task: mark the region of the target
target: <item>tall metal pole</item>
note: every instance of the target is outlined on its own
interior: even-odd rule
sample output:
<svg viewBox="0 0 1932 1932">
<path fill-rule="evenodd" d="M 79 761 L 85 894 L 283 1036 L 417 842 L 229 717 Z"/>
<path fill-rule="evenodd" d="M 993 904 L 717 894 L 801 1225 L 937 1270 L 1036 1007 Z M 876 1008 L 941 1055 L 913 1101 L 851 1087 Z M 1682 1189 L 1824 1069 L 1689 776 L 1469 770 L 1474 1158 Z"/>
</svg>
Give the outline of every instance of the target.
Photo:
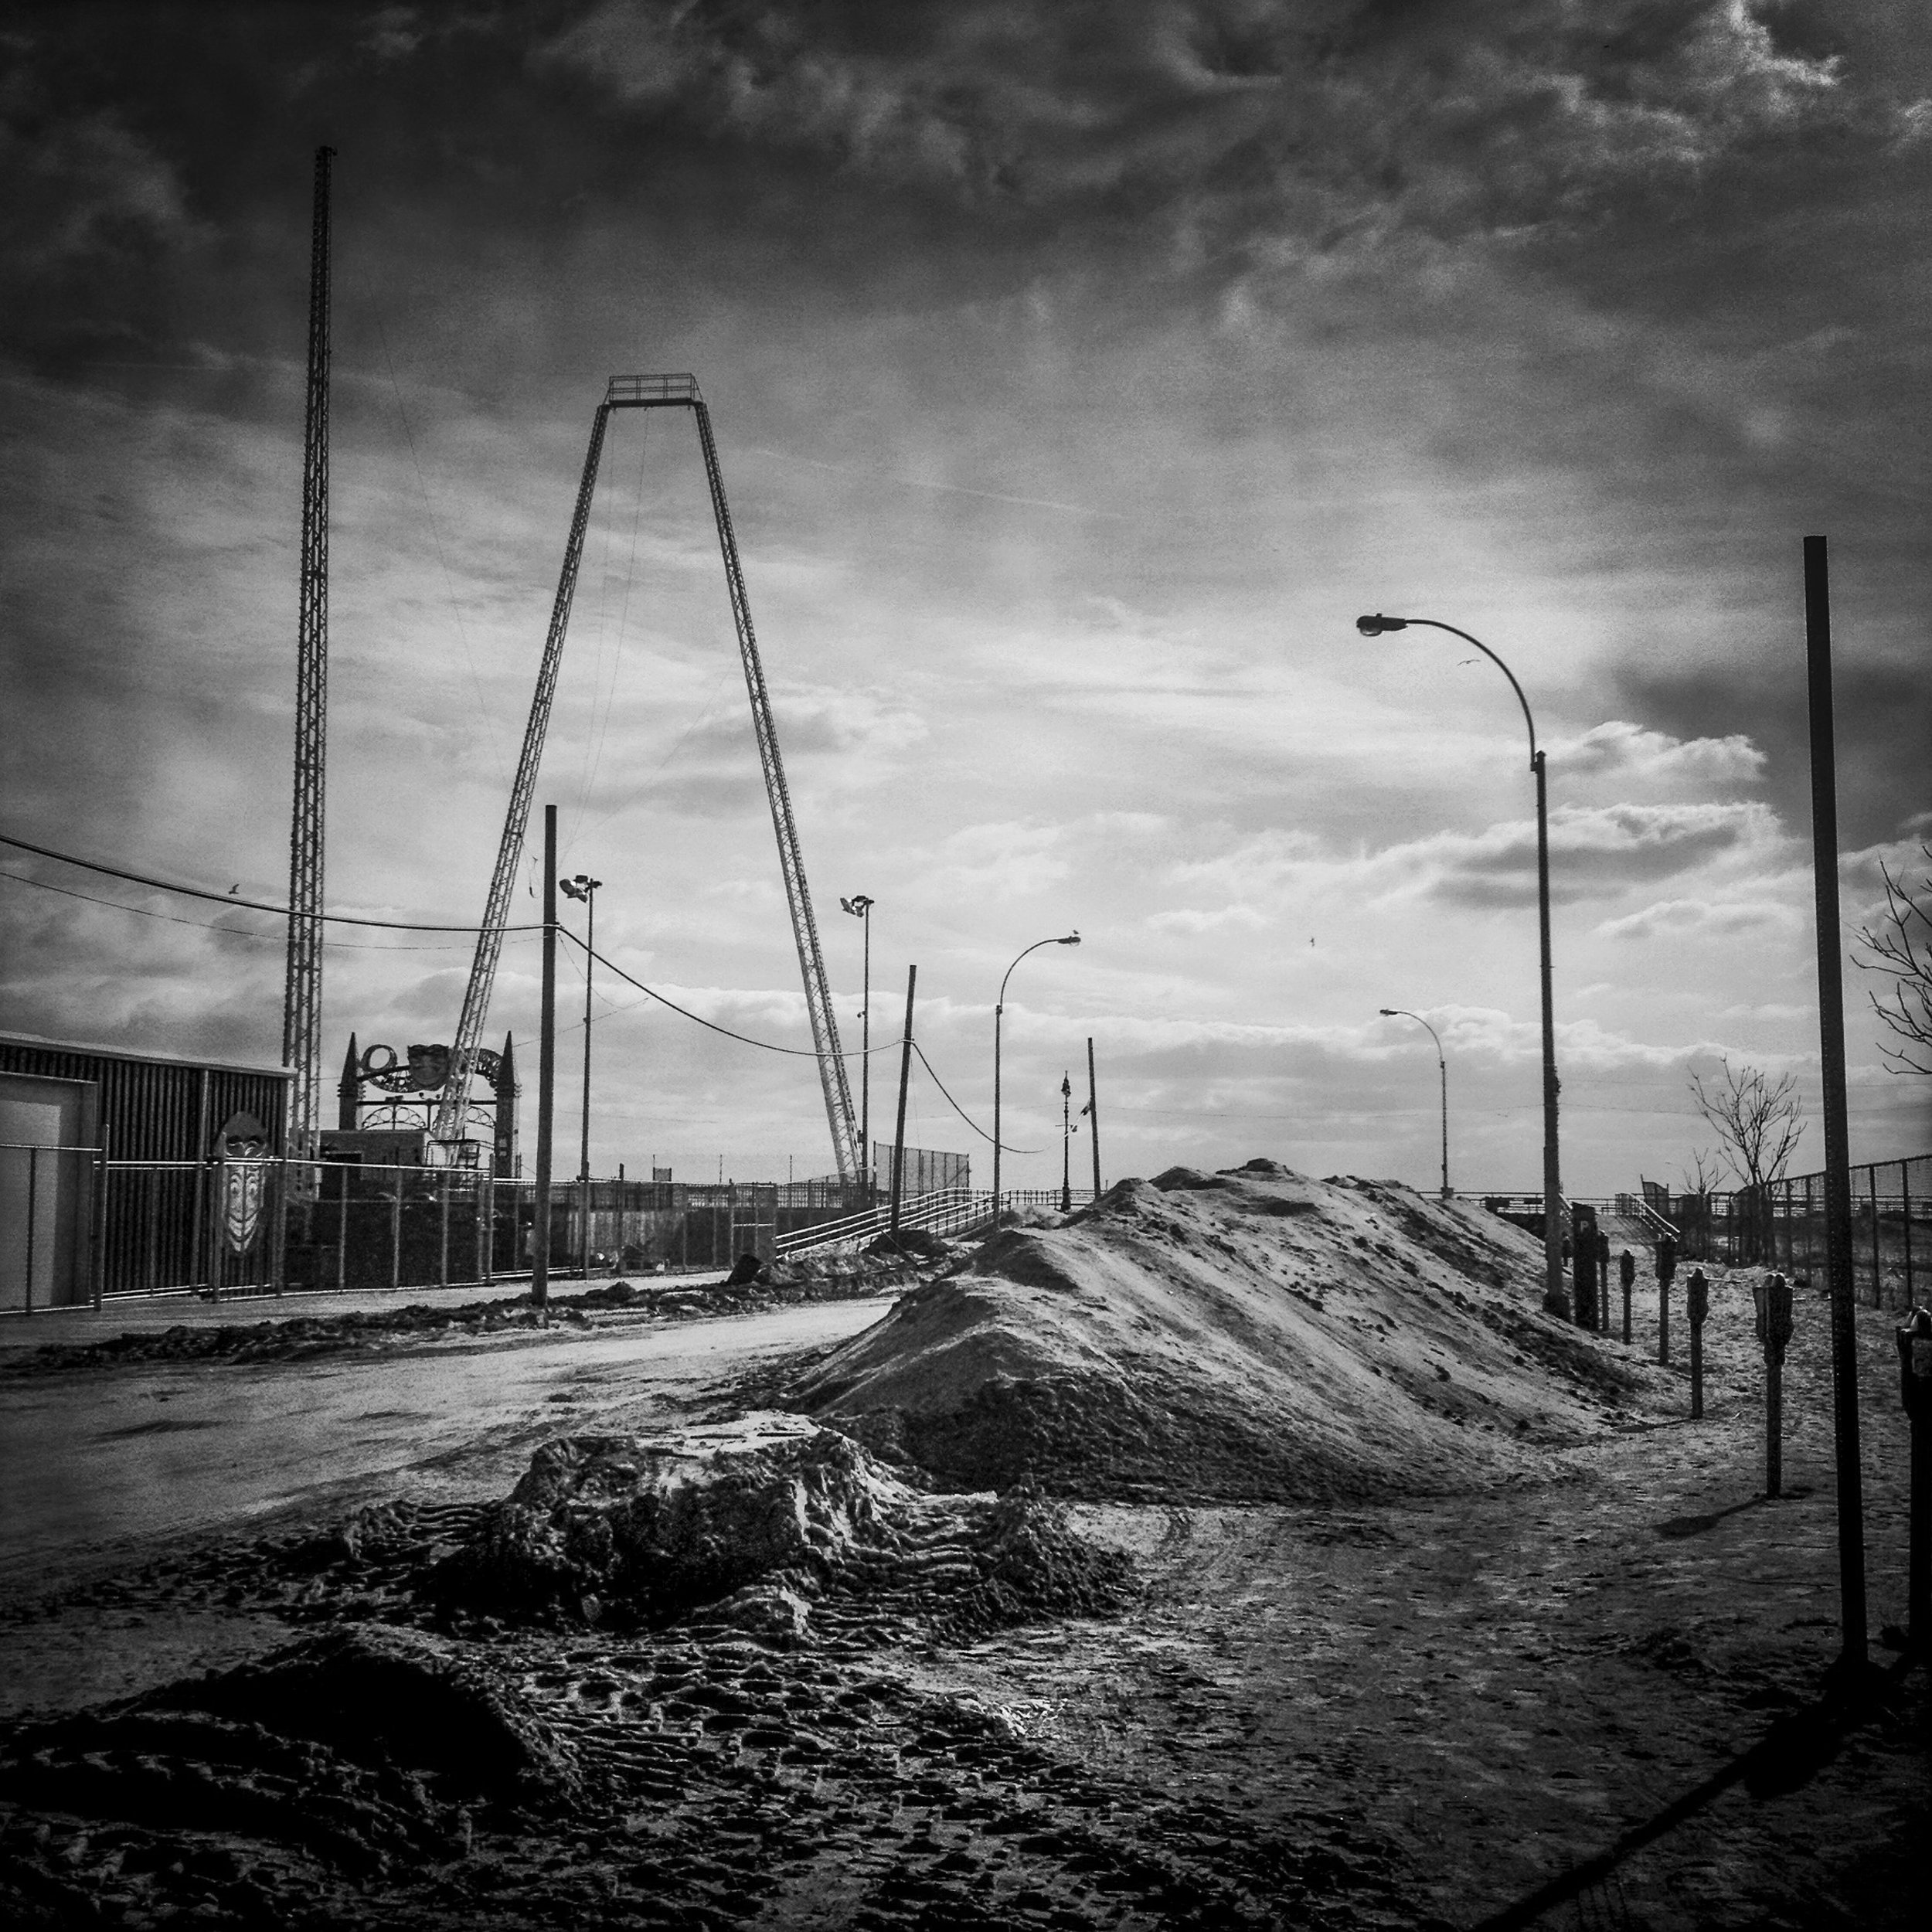
<svg viewBox="0 0 1932 1932">
<path fill-rule="evenodd" d="M 902 1060 L 899 1085 L 896 1121 L 891 1172 L 889 1216 L 889 1228 L 895 1241 L 899 1233 L 902 1195 L 905 1125 L 913 1038 L 913 1026 L 917 967 L 909 967 L 905 1022 L 902 1041 Z"/>
<path fill-rule="evenodd" d="M 1567 1318 L 1572 1311 L 1563 1284 L 1561 1223 L 1561 1187 L 1558 1113 L 1560 1087 L 1555 1056 L 1546 763 L 1544 753 L 1539 748 L 1532 753 L 1536 794 L 1542 1066 L 1543 1097 L 1543 1189 L 1545 1209 L 1546 1311 Z"/>
<path fill-rule="evenodd" d="M 1070 1212 L 1070 1138 L 1072 1131 L 1070 1108 L 1070 1071 L 1063 1071 L 1063 1182 L 1060 1211 L 1064 1214 Z"/>
<path fill-rule="evenodd" d="M 1094 1065 L 1094 1039 L 1090 1036 L 1087 1041 L 1090 1093 L 1088 1107 L 1090 1128 L 1094 1199 L 1098 1201 L 1101 1191 L 1101 1171 L 1099 1134 L 1099 1119 Z"/>
<path fill-rule="evenodd" d="M 1480 640 L 1457 627 L 1437 620 L 1372 614 L 1357 618 L 1357 629 L 1370 637 L 1417 625 L 1441 630 L 1460 638 L 1478 651 L 1503 673 L 1519 700 L 1528 730 L 1536 797 L 1538 852 L 1538 889 L 1544 1140 L 1543 1159 L 1545 1310 L 1566 1319 L 1571 1311 L 1563 1270 L 1558 1102 L 1560 1086 L 1555 1060 L 1549 877 L 1549 855 L 1545 757 L 1537 745 L 1533 717 L 1520 685 L 1502 658 Z"/>
<path fill-rule="evenodd" d="M 864 995 L 862 1009 L 862 1107 L 859 1151 L 859 1175 L 865 1188 L 866 1208 L 869 1209 L 876 1200 L 876 1179 L 869 1131 L 869 917 L 874 902 L 869 896 L 862 893 L 840 900 L 842 910 L 862 920 L 863 928 L 863 962 Z"/>
<path fill-rule="evenodd" d="M 313 1199 L 319 1127 L 328 651 L 328 475 L 331 321 L 331 191 L 333 150 L 324 145 L 315 156 L 301 560 L 298 598 L 298 654 L 290 884 L 282 1060 L 292 1070 L 285 1155 L 295 1158 L 298 1198 Z"/>
<path fill-rule="evenodd" d="M 1826 1270 L 1829 1290 L 1842 1612 L 1841 1667 L 1849 1672 L 1862 1668 L 1867 1658 L 1867 1622 L 1857 1387 L 1856 1348 L 1839 903 L 1828 570 L 1825 537 L 1809 535 L 1803 541 L 1808 685 L 1816 938 L 1825 1172 Z"/>
<path fill-rule="evenodd" d="M 537 1145 L 532 1236 L 532 1299 L 539 1310 L 547 1304 L 556 1060 L 556 973 L 557 930 L 556 883 L 556 808 L 553 804 L 544 807 L 544 879 Z"/>
</svg>

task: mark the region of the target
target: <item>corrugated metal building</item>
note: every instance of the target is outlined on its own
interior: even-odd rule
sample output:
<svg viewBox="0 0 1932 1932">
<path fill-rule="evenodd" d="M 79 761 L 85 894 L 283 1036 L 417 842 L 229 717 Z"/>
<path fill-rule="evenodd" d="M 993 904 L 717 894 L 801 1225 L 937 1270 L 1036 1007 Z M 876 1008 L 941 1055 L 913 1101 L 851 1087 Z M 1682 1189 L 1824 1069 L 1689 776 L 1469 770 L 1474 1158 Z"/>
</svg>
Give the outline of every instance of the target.
<svg viewBox="0 0 1932 1932">
<path fill-rule="evenodd" d="M 217 1134 L 239 1115 L 259 1122 L 267 1154 L 282 1152 L 288 1072 L 0 1033 L 0 1310 L 68 1305 L 105 1294 L 196 1285 L 206 1270 L 205 1227 L 212 1209 L 205 1180 Z M 107 1168 L 108 1162 L 143 1163 L 138 1171 Z"/>
</svg>

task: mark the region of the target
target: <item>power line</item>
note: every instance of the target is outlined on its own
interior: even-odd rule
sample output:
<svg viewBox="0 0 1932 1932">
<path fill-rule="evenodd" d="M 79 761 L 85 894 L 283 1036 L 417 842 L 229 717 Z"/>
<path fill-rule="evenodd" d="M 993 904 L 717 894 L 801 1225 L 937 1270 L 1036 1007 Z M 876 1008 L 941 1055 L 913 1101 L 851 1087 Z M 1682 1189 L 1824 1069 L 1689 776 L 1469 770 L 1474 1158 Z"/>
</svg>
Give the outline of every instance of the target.
<svg viewBox="0 0 1932 1932">
<path fill-rule="evenodd" d="M 656 1002 L 706 1029 L 753 1047 L 791 1056 L 818 1057 L 815 1049 L 790 1048 L 753 1039 L 690 1012 L 624 971 L 601 954 L 585 946 L 584 942 L 567 928 L 559 926 L 560 933 L 610 972 Z M 902 1043 L 896 1040 L 869 1049 L 874 1055 L 896 1049 Z M 840 1059 L 864 1057 L 863 1052 L 841 1051 Z"/>
<path fill-rule="evenodd" d="M 916 1039 L 913 1043 L 913 1049 L 927 1072 L 953 1109 L 975 1133 L 990 1142 L 994 1138 L 970 1117 L 951 1095 L 931 1065 Z M 1002 1151 L 1008 1153 L 1026 1155 L 1036 1155 L 1046 1151 L 1043 1148 L 1026 1149 L 1015 1147 L 1009 1144 L 1000 1143 Z"/>
<path fill-rule="evenodd" d="M 258 944 L 281 945 L 285 943 L 281 934 L 252 933 L 216 922 L 187 919 L 82 893 L 22 874 L 0 869 L 0 877 L 80 900 L 141 917 L 218 933 Z M 326 940 L 322 944 L 329 951 L 366 950 L 384 952 L 468 950 L 462 944 L 451 942 L 419 946 L 366 944 Z M 538 928 L 518 929 L 526 936 Z M 230 904 L 241 904 L 239 900 L 226 900 Z"/>
<path fill-rule="evenodd" d="M 37 845 L 0 832 L 1 843 L 83 869 L 158 889 L 216 903 L 290 916 L 290 907 L 213 891 L 111 866 Z M 474 934 L 484 929 L 474 925 L 406 922 L 323 913 L 318 916 L 325 922 L 389 930 Z M 540 931 L 540 926 L 505 926 L 495 930 L 505 933 Z"/>
</svg>

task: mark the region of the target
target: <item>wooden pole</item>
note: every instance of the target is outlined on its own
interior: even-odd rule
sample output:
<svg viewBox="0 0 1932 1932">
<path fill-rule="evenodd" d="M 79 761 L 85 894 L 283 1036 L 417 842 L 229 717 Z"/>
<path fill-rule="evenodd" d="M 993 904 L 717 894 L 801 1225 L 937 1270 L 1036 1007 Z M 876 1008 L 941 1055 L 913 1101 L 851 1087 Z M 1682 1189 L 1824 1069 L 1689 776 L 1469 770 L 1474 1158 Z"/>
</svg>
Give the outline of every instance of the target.
<svg viewBox="0 0 1932 1932">
<path fill-rule="evenodd" d="M 543 899 L 538 1128 L 532 1239 L 532 1301 L 540 1311 L 547 1306 L 556 1059 L 556 979 L 557 930 L 556 876 L 556 807 L 545 806 Z"/>
</svg>

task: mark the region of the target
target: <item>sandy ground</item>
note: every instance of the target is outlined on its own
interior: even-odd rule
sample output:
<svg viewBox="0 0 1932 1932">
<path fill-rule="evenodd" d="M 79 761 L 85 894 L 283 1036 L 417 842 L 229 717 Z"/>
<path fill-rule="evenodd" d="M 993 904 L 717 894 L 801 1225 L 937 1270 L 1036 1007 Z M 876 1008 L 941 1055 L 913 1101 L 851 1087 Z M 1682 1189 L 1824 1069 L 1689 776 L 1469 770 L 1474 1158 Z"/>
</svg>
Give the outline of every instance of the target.
<svg viewBox="0 0 1932 1932">
<path fill-rule="evenodd" d="M 1541 1476 L 1461 1496 L 1352 1506 L 1082 1505 L 1078 1525 L 1137 1559 L 1142 1594 L 1118 1617 L 1033 1621 L 964 1645 L 934 1641 L 917 1590 L 827 1607 L 808 1642 L 774 1648 L 702 1624 L 644 1636 L 470 1630 L 468 1642 L 613 1780 L 608 1801 L 573 1800 L 569 1828 L 481 1829 L 460 1859 L 322 1900 L 307 1921 L 216 1832 L 160 1881 L 136 1876 L 131 1837 L 0 1799 L 0 1868 L 64 1872 L 105 1923 L 155 1923 L 182 1910 L 215 1923 L 308 1923 L 903 1926 L 945 1923 L 1475 1926 L 1485 1921 L 1680 1928 L 1911 1926 L 1904 1860 L 1932 1821 L 1924 1673 L 1903 1675 L 1839 1730 L 1739 1769 L 1742 1755 L 1808 1711 L 1839 1641 L 1829 1373 L 1823 1304 L 1801 1290 L 1786 1380 L 1785 1498 L 1767 1502 L 1748 1277 L 1714 1277 L 1706 1418 L 1655 1420 L 1549 1453 Z M 0 1384 L 8 1549 L 0 1580 L 9 1709 L 67 1709 L 264 1651 L 321 1617 L 413 1617 L 407 1561 L 297 1573 L 291 1540 L 369 1499 L 400 1498 L 428 1549 L 508 1480 L 543 1434 L 730 1407 L 736 1381 L 859 1331 L 882 1311 L 874 1301 L 655 1328 L 613 1317 L 588 1332 L 424 1345 L 363 1360 L 111 1369 Z M 1861 1311 L 1863 1469 L 1872 1633 L 1903 1614 L 1906 1445 L 1887 1316 Z M 1634 1354 L 1655 1356 L 1654 1287 L 1645 1275 Z M 1506 1914 L 1555 1880 L 1560 1893 L 1540 1916 Z M 1619 1853 L 1683 1800 L 1682 1817 Z"/>
</svg>

